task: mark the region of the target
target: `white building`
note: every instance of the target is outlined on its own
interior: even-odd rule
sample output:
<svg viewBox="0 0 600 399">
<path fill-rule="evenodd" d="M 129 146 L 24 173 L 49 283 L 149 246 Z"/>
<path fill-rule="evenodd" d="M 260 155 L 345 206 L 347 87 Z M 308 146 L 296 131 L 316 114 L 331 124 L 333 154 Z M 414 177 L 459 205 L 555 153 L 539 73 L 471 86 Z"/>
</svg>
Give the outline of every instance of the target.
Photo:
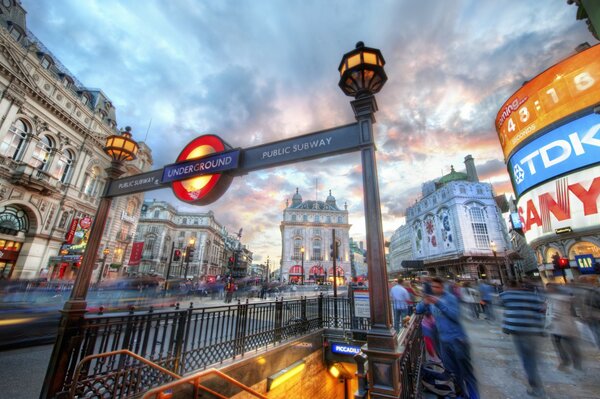
<svg viewBox="0 0 600 399">
<path fill-rule="evenodd" d="M 333 240 L 332 233 L 335 229 L 335 237 L 339 250 L 336 262 L 337 269 L 338 283 L 343 284 L 351 279 L 351 275 L 349 230 L 351 226 L 348 221 L 348 213 L 346 204 L 343 210 L 339 209 L 336 203 L 336 199 L 330 193 L 325 202 L 313 200 L 303 201 L 297 189 L 291 204 L 287 203 L 283 213 L 283 220 L 280 226 L 282 237 L 282 250 L 281 273 L 282 281 L 293 283 L 310 283 L 328 281 L 333 281 L 333 260 L 330 255 Z"/>
<path fill-rule="evenodd" d="M 110 164 L 110 158 L 103 151 L 107 136 L 118 134 L 115 108 L 109 98 L 99 89 L 91 89 L 80 83 L 27 28 L 24 10 L 18 1 L 2 1 L 0 7 L 0 275 L 4 278 L 23 278 L 46 277 L 52 279 L 73 279 L 77 272 L 101 194 L 105 188 L 107 176 L 105 170 Z M 102 257 L 103 250 L 109 250 L 104 260 L 111 266 L 107 275 L 119 275 L 127 267 L 133 237 L 142 202 L 143 194 L 117 198 L 113 202 L 97 259 Z M 127 164 L 125 176 L 148 170 L 152 163 L 151 151 L 141 142 L 137 160 Z"/>
<path fill-rule="evenodd" d="M 465 159 L 466 173 L 457 172 L 452 168 L 451 173 L 436 180 L 423 184 L 422 198 L 406 210 L 406 224 L 410 230 L 409 234 L 413 260 L 422 260 L 430 273 L 445 277 L 472 278 L 489 278 L 497 282 L 504 282 L 508 276 L 507 268 L 508 258 L 512 251 L 510 242 L 500 210 L 495 200 L 491 184 L 479 182 L 473 159 L 469 154 Z M 394 244 L 400 246 L 406 243 Z"/>
<path fill-rule="evenodd" d="M 402 271 L 402 261 L 413 259 L 412 244 L 410 236 L 412 233 L 410 227 L 407 225 L 403 225 L 396 230 L 390 239 L 389 256 L 390 261 L 387 267 L 389 273 L 398 273 Z"/>
<path fill-rule="evenodd" d="M 230 273 L 229 266 L 229 258 L 235 255 L 234 251 L 238 251 L 239 267 L 252 262 L 252 254 L 217 221 L 212 210 L 204 213 L 181 212 L 166 201 L 145 200 L 137 231 L 137 240 L 145 242 L 139 272 L 145 274 L 158 274 L 167 278 L 167 270 L 170 277 L 185 277 L 207 279 L 215 278 Z M 188 262 L 186 255 L 187 248 L 193 248 L 193 254 Z M 175 251 L 179 251 L 179 259 L 172 257 Z M 169 262 L 171 266 L 169 271 Z"/>
</svg>

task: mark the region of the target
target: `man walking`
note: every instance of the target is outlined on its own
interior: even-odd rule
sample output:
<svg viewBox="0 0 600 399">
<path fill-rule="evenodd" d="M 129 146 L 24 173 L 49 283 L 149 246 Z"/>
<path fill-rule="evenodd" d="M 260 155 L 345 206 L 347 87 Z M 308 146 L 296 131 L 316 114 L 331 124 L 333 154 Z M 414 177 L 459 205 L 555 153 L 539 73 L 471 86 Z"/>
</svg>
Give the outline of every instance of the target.
<svg viewBox="0 0 600 399">
<path fill-rule="evenodd" d="M 431 280 L 431 290 L 433 295 L 425 295 L 423 301 L 417 305 L 417 313 L 423 313 L 430 311 L 435 319 L 440 347 L 440 354 L 443 364 L 448 371 L 453 374 L 457 384 L 465 396 L 471 399 L 478 399 L 479 395 L 476 378 L 473 372 L 470 355 L 470 346 L 465 332 L 460 322 L 460 306 L 458 300 L 454 295 L 444 291 L 443 280 L 436 277 Z"/>
<path fill-rule="evenodd" d="M 545 397 L 543 386 L 538 372 L 539 338 L 544 333 L 545 305 L 544 298 L 536 292 L 522 287 L 514 279 L 508 282 L 508 290 L 500 294 L 501 301 L 505 309 L 502 327 L 504 332 L 511 335 L 526 374 L 530 387 L 527 391 L 528 395 L 536 397 Z"/>
<path fill-rule="evenodd" d="M 399 331 L 402 324 L 402 320 L 404 316 L 408 315 L 408 303 L 410 300 L 410 296 L 407 290 L 403 286 L 403 279 L 399 278 L 396 285 L 390 290 L 390 295 L 393 306 L 394 314 L 394 327 L 396 331 Z"/>
</svg>

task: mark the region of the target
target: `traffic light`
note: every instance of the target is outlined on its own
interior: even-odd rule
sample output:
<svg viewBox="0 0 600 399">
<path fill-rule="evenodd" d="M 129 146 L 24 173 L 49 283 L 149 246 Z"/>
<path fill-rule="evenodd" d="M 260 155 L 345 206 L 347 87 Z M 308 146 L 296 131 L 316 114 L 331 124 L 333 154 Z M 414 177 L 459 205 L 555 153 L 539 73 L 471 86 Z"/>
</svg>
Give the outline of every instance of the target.
<svg viewBox="0 0 600 399">
<path fill-rule="evenodd" d="M 186 252 L 186 261 L 188 261 L 188 262 L 193 260 L 194 252 L 195 252 L 195 248 L 191 246 L 189 246 Z"/>
<path fill-rule="evenodd" d="M 173 257 L 173 261 L 179 261 L 181 258 L 181 251 L 178 249 L 177 248 L 174 252 Z"/>
<path fill-rule="evenodd" d="M 339 251 L 340 243 L 336 241 L 335 244 L 331 244 L 330 247 L 330 258 L 331 260 L 335 259 L 339 259 L 340 255 L 339 256 Z"/>
<path fill-rule="evenodd" d="M 330 247 L 330 258 L 331 260 L 335 259 L 336 255 L 335 257 L 335 248 L 333 244 L 331 244 Z"/>
<path fill-rule="evenodd" d="M 231 268 L 235 265 L 234 264 L 235 258 L 232 256 L 230 256 L 228 260 L 228 267 Z"/>
<path fill-rule="evenodd" d="M 559 258 L 558 263 L 559 268 L 564 269 L 569 267 L 569 259 L 567 258 Z"/>
</svg>

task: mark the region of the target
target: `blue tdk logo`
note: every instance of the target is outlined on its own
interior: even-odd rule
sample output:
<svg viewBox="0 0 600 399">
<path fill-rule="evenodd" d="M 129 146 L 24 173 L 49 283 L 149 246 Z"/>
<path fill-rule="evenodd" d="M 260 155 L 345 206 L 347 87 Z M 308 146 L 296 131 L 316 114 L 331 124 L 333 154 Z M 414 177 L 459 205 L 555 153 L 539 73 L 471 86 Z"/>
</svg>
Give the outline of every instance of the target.
<svg viewBox="0 0 600 399">
<path fill-rule="evenodd" d="M 332 344 L 331 349 L 332 353 L 347 355 L 354 355 L 360 352 L 361 348 L 357 346 L 346 345 L 342 344 L 334 344 L 336 343 Z"/>
<path fill-rule="evenodd" d="M 514 154 L 509 160 L 509 168 L 516 194 L 519 196 L 530 188 L 568 172 L 597 163 L 600 158 L 600 115 L 593 113 L 559 127 L 543 135 L 526 145 Z"/>
</svg>

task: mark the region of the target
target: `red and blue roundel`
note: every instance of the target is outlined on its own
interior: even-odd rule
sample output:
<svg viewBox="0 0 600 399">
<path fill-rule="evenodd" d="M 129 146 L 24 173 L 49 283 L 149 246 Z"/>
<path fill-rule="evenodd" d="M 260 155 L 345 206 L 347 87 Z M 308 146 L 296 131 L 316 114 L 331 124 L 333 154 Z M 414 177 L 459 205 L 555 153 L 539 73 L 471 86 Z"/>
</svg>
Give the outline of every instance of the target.
<svg viewBox="0 0 600 399">
<path fill-rule="evenodd" d="M 178 199 L 187 202 L 191 202 L 200 205 L 206 205 L 211 203 L 218 199 L 227 189 L 231 183 L 233 177 L 229 175 L 225 175 L 221 173 L 210 174 L 173 182 L 172 187 L 174 193 Z M 184 148 L 177 158 L 177 162 L 181 162 L 204 157 L 213 153 L 223 152 L 230 147 L 216 135 L 205 135 L 196 138 L 187 145 Z"/>
</svg>

